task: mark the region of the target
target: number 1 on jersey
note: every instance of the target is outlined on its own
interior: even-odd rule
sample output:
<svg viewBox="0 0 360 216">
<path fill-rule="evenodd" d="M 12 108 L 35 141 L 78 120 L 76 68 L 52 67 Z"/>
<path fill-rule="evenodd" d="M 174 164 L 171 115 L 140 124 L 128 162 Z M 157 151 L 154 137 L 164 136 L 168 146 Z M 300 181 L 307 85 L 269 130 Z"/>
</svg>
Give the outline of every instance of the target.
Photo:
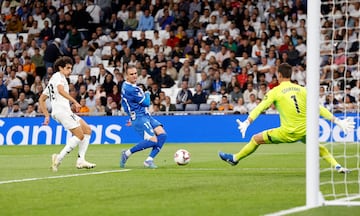
<svg viewBox="0 0 360 216">
<path fill-rule="evenodd" d="M 297 100 L 295 95 L 292 95 L 291 98 L 293 99 L 297 113 L 300 113 L 300 111 Z"/>
</svg>

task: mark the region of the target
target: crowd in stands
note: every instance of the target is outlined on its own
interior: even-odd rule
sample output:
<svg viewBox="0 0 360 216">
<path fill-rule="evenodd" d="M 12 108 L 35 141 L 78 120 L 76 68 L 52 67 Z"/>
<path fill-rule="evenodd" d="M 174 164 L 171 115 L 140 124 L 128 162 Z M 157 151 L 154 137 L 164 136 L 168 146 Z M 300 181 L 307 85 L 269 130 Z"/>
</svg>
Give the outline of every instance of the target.
<svg viewBox="0 0 360 216">
<path fill-rule="evenodd" d="M 26 116 L 35 116 L 42 113 L 37 103 L 40 95 L 54 71 L 53 63 L 61 54 L 72 57 L 74 62 L 72 75 L 69 79 L 71 95 L 82 105 L 79 115 L 124 115 L 120 102 L 120 93 L 126 67 L 133 64 L 138 70 L 138 84 L 145 91 L 150 91 L 152 101 L 149 111 L 154 114 L 185 110 L 224 113 L 249 113 L 263 99 L 266 92 L 278 85 L 277 74 L 277 66 L 282 63 L 289 63 L 293 68 L 292 80 L 300 85 L 306 86 L 306 46 L 307 0 L 168 0 L 142 0 L 138 1 L 100 0 L 0 0 L 1 5 L 0 26 L 0 115 L 9 117 Z M 360 3 L 354 2 L 345 7 L 352 12 L 344 18 L 345 5 L 322 4 L 321 59 L 322 70 L 321 74 L 320 101 L 330 109 L 335 109 L 340 111 L 356 109 L 360 91 L 360 71 L 357 65 L 360 8 Z M 277 113 L 276 109 L 272 105 L 266 113 Z M 330 39 L 335 37 L 337 44 L 332 44 Z M 334 94 L 327 93 L 334 90 Z"/>
</svg>

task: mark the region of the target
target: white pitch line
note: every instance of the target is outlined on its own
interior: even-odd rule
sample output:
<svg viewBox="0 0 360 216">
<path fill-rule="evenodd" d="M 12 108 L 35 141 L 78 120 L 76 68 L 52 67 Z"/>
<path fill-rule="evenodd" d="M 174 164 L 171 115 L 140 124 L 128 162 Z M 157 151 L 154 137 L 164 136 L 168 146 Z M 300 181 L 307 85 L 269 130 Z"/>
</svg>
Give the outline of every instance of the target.
<svg viewBox="0 0 360 216">
<path fill-rule="evenodd" d="M 94 172 L 87 173 L 73 174 L 56 176 L 40 177 L 36 178 L 32 178 L 18 179 L 12 180 L 0 181 L 0 185 L 3 184 L 7 184 L 23 182 L 33 181 L 49 179 L 54 179 L 65 178 L 82 176 L 93 175 L 97 175 L 110 173 L 125 172 L 132 170 L 130 169 L 123 169 L 119 170 L 113 170 Z"/>
</svg>

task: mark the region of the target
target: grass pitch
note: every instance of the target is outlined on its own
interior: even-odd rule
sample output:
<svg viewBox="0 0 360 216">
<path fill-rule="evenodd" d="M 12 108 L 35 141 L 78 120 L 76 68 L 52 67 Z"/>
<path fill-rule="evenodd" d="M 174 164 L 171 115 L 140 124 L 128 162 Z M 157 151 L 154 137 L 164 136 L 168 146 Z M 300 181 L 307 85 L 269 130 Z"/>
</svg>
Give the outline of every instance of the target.
<svg viewBox="0 0 360 216">
<path fill-rule="evenodd" d="M 148 151 L 136 153 L 128 160 L 126 169 L 119 169 L 119 159 L 120 151 L 132 145 L 91 145 L 88 150 L 87 160 L 97 163 L 97 168 L 89 170 L 79 170 L 75 169 L 76 151 L 72 151 L 64 160 L 56 174 L 49 169 L 51 154 L 59 152 L 63 146 L 0 146 L 0 215 L 4 216 L 11 215 L 63 215 L 189 215 L 262 215 L 305 205 L 305 144 L 289 144 L 261 146 L 253 155 L 241 161 L 238 165 L 233 167 L 220 160 L 217 154 L 219 150 L 235 153 L 244 145 L 238 144 L 166 144 L 155 161 L 159 168 L 155 170 L 144 169 L 142 164 L 147 155 Z M 360 207 L 323 207 L 293 215 L 358 215 Z M 185 166 L 179 166 L 174 163 L 173 156 L 176 150 L 182 148 L 187 149 L 191 154 L 191 163 Z M 350 174 L 357 178 L 358 170 Z M 330 171 L 321 176 L 331 175 Z M 327 167 L 323 161 L 320 166 Z"/>
</svg>

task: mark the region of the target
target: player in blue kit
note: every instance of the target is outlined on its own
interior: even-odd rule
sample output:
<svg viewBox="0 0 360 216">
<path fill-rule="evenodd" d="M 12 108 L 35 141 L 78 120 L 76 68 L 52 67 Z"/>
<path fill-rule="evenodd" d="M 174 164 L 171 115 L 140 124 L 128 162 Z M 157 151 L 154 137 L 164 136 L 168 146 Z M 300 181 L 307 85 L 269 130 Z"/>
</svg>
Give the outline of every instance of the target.
<svg viewBox="0 0 360 216">
<path fill-rule="evenodd" d="M 122 151 L 121 156 L 120 163 L 120 167 L 124 169 L 126 162 L 131 155 L 137 152 L 148 148 L 152 148 L 151 152 L 147 158 L 144 162 L 144 166 L 147 168 L 158 168 L 154 163 L 154 159 L 160 151 L 164 144 L 167 136 L 162 124 L 151 116 L 148 111 L 148 108 L 150 104 L 150 92 L 144 92 L 140 87 L 136 86 L 137 76 L 138 78 L 137 69 L 134 67 L 129 66 L 126 71 L 126 80 L 123 84 L 121 92 L 122 99 L 121 103 L 125 111 L 130 117 L 131 124 L 134 128 L 144 139 L 144 140 L 138 143 L 138 144 L 127 150 Z"/>
</svg>

